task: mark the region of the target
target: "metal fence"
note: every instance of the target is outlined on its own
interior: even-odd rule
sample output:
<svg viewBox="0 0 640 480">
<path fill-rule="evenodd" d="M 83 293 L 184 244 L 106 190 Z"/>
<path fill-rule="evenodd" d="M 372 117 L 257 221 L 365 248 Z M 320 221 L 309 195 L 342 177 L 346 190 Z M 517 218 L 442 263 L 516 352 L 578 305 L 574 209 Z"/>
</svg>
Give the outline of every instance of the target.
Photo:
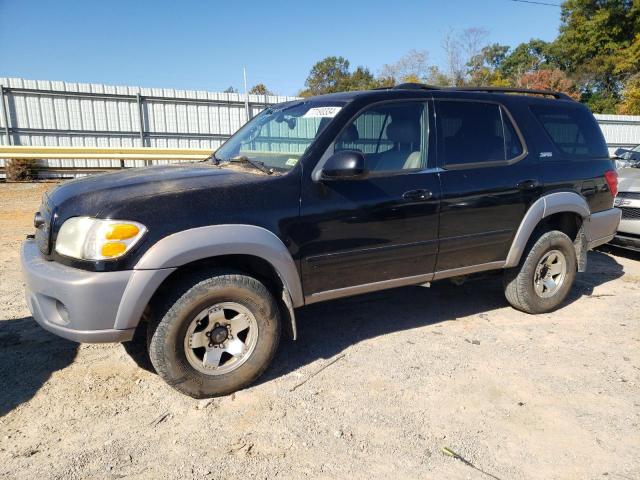
<svg viewBox="0 0 640 480">
<path fill-rule="evenodd" d="M 266 106 L 296 98 L 270 95 L 249 95 L 230 93 L 121 86 L 0 78 L 0 145 L 52 146 L 187 148 L 203 148 L 214 150 L 242 125 Z M 120 161 L 107 159 L 48 159 L 39 161 L 43 167 L 94 168 L 120 167 Z M 135 166 L 135 161 L 127 160 L 124 166 Z M 0 167 L 4 165 L 4 160 L 0 160 Z"/>
<path fill-rule="evenodd" d="M 69 83 L 57 81 L 40 81 L 0 77 L 0 145 L 103 147 L 118 147 L 122 148 L 143 147 L 179 149 L 216 149 L 236 130 L 267 105 L 295 99 L 291 97 L 243 94 L 79 83 Z M 611 151 L 618 147 L 629 147 L 640 143 L 640 116 L 596 115 Z M 60 170 L 69 169 L 78 171 L 141 165 L 139 160 L 100 159 L 94 158 L 72 159 L 56 158 L 39 160 L 42 167 Z M 161 163 L 171 161 L 164 158 L 153 163 Z M 0 168 L 5 166 L 5 160 L 0 158 Z"/>
<path fill-rule="evenodd" d="M 626 148 L 635 146 L 640 144 L 640 116 L 628 116 L 616 115 L 596 114 L 595 116 L 605 137 L 608 146 L 611 152 L 617 148 L 621 147 Z"/>
</svg>

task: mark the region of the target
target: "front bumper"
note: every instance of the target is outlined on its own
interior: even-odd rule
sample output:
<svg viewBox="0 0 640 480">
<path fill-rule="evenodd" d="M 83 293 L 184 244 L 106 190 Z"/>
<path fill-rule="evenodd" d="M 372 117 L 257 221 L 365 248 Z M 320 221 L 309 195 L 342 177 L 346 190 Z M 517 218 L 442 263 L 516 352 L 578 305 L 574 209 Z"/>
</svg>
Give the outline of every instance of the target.
<svg viewBox="0 0 640 480">
<path fill-rule="evenodd" d="M 136 329 L 118 329 L 114 328 L 120 303 L 133 271 L 103 272 L 92 272 L 76 269 L 43 259 L 34 240 L 28 240 L 23 243 L 21 254 L 21 263 L 26 286 L 26 302 L 35 320 L 48 331 L 73 341 L 94 343 L 105 342 L 121 342 L 131 340 Z"/>
</svg>

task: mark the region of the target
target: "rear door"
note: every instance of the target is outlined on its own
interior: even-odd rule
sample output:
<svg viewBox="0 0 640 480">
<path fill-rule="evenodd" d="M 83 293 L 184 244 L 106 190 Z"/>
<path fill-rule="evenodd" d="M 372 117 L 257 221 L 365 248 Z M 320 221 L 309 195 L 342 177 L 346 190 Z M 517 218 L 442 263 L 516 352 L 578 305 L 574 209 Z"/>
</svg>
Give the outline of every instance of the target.
<svg viewBox="0 0 640 480">
<path fill-rule="evenodd" d="M 460 269 L 460 274 L 470 270 L 479 270 L 500 267 L 499 263 L 505 260 L 512 240 L 528 207 L 540 194 L 539 169 L 537 161 L 529 156 L 525 141 L 507 109 L 499 103 L 486 101 L 449 99 L 435 99 L 438 139 L 438 164 L 442 169 L 441 173 L 442 197 L 440 219 L 440 245 L 436 270 L 440 272 Z"/>
</svg>

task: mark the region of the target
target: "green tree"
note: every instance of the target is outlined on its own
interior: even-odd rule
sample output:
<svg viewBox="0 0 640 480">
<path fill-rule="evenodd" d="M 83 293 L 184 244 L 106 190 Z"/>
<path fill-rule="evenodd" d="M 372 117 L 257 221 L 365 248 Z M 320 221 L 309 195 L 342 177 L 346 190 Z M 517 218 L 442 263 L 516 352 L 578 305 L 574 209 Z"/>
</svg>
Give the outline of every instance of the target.
<svg viewBox="0 0 640 480">
<path fill-rule="evenodd" d="M 517 47 L 506 54 L 497 67 L 502 77 L 510 79 L 514 81 L 525 73 L 536 71 L 547 66 L 551 63 L 549 56 L 549 43 L 538 39 L 533 39 L 528 42 L 519 44 Z"/>
<path fill-rule="evenodd" d="M 596 113 L 611 114 L 617 113 L 618 107 L 620 100 L 619 96 L 605 90 L 585 90 L 581 96 L 580 101 L 588 106 L 590 110 Z"/>
<path fill-rule="evenodd" d="M 350 62 L 343 57 L 330 56 L 318 62 L 313 66 L 305 83 L 306 88 L 299 95 L 305 97 L 343 91 L 348 86 L 348 82 L 351 76 L 349 70 Z"/>
<path fill-rule="evenodd" d="M 313 66 L 305 83 L 307 88 L 298 93 L 300 96 L 305 97 L 343 91 L 366 90 L 372 88 L 394 86 L 395 80 L 391 78 L 376 78 L 368 68 L 361 66 L 357 67 L 352 73 L 350 70 L 350 64 L 348 60 L 343 57 L 333 57 L 327 57 Z"/>
<path fill-rule="evenodd" d="M 265 84 L 261 83 L 258 83 L 251 88 L 248 93 L 250 94 L 263 95 L 273 95 L 273 92 L 268 89 Z"/>
<path fill-rule="evenodd" d="M 614 74 L 620 75 L 628 78 L 634 75 L 635 72 L 640 72 L 640 33 L 638 33 L 629 47 L 620 50 L 616 56 Z"/>
<path fill-rule="evenodd" d="M 367 68 L 363 67 L 357 67 L 355 71 L 349 75 L 349 76 L 345 81 L 344 90 L 365 90 L 377 87 L 378 84 L 372 73 Z"/>
<path fill-rule="evenodd" d="M 482 48 L 480 52 L 472 57 L 467 64 L 469 80 L 469 84 L 473 86 L 485 86 L 489 85 L 500 86 L 505 86 L 509 84 L 502 77 L 499 68 L 506 57 L 509 47 L 505 45 L 492 44 Z"/>
<path fill-rule="evenodd" d="M 551 55 L 561 68 L 580 82 L 586 90 L 603 90 L 616 96 L 621 86 L 621 80 L 637 72 L 638 64 L 633 62 L 625 66 L 621 59 L 633 44 L 640 31 L 640 0 L 567 0 L 562 4 L 560 34 L 551 47 Z"/>
</svg>

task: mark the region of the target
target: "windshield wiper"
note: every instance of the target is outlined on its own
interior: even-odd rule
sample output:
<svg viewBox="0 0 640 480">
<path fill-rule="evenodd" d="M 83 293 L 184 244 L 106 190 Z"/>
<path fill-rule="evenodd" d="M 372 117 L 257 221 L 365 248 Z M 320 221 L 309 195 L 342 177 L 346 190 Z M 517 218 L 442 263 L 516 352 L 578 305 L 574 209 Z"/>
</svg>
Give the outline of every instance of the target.
<svg viewBox="0 0 640 480">
<path fill-rule="evenodd" d="M 273 174 L 274 170 L 265 166 L 264 162 L 253 160 L 246 156 L 242 155 L 241 156 L 237 156 L 230 159 L 229 162 L 234 163 L 238 163 L 242 165 L 248 165 L 265 173 L 269 175 Z"/>
<path fill-rule="evenodd" d="M 200 161 L 202 162 L 206 162 L 212 160 L 215 165 L 217 166 L 220 164 L 220 160 L 216 155 L 215 151 L 208 156 L 202 160 Z"/>
</svg>

